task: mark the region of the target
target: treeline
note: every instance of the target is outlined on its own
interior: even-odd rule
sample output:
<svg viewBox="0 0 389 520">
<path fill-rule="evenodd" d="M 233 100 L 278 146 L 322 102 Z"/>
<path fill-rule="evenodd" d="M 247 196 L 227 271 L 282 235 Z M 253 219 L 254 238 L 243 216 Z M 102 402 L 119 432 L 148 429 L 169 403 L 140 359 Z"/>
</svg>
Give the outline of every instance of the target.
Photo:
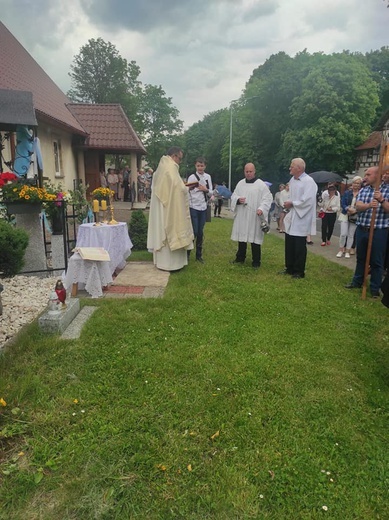
<svg viewBox="0 0 389 520">
<path fill-rule="evenodd" d="M 209 114 L 182 134 L 182 144 L 186 152 L 187 168 L 191 168 L 197 155 L 205 155 L 208 160 L 207 169 L 216 181 L 228 181 L 230 150 L 230 129 L 232 124 L 231 168 L 233 185 L 241 178 L 244 164 L 248 161 L 255 162 L 259 175 L 273 182 L 284 180 L 292 157 L 301 156 L 307 161 L 307 172 L 324 169 L 344 174 L 353 171 L 355 164 L 355 147 L 361 144 L 389 109 L 389 46 L 365 54 L 345 52 L 329 55 L 318 53 L 310 54 L 304 51 L 292 58 L 283 52 L 271 56 L 265 63 L 254 70 L 239 100 L 231 103 L 230 107 Z"/>
</svg>

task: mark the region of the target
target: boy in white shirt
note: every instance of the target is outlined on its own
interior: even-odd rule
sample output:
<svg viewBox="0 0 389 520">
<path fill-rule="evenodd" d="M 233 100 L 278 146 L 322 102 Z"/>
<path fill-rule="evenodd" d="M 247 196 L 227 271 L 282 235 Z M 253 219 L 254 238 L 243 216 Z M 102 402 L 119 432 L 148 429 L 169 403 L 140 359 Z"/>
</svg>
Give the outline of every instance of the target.
<svg viewBox="0 0 389 520">
<path fill-rule="evenodd" d="M 198 182 L 198 186 L 189 190 L 189 201 L 190 213 L 196 245 L 196 260 L 202 263 L 205 263 L 202 257 L 203 237 L 203 231 L 206 220 L 208 198 L 212 195 L 213 191 L 211 176 L 205 172 L 206 162 L 205 157 L 198 157 L 195 162 L 196 173 L 189 176 L 188 183 L 194 183 Z"/>
</svg>

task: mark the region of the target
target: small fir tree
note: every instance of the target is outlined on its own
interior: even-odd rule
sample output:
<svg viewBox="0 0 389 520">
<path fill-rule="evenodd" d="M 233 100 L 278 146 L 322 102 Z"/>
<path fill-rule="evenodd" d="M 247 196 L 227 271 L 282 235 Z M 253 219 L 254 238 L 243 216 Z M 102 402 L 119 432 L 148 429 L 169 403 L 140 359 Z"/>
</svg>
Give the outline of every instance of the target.
<svg viewBox="0 0 389 520">
<path fill-rule="evenodd" d="M 0 219 L 0 270 L 1 276 L 8 277 L 14 276 L 20 272 L 24 264 L 24 256 L 29 240 L 28 233 L 22 229 L 15 228 L 13 225 L 2 219 Z"/>
<path fill-rule="evenodd" d="M 129 233 L 131 240 L 133 244 L 133 250 L 146 250 L 147 246 L 147 234 L 148 226 L 146 218 L 144 212 L 141 210 L 135 210 L 131 216 L 131 220 L 129 224 Z"/>
</svg>

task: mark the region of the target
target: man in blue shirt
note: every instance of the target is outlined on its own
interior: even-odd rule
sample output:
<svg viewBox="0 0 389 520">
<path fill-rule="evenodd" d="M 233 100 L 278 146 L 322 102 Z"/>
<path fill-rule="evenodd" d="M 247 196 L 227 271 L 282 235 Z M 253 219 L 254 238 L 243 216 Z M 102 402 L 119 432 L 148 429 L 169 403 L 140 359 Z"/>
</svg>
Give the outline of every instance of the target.
<svg viewBox="0 0 389 520">
<path fill-rule="evenodd" d="M 376 213 L 370 259 L 370 291 L 373 298 L 379 298 L 382 279 L 386 244 L 389 225 L 389 184 L 382 183 L 378 188 L 376 188 L 379 172 L 377 167 L 371 167 L 366 170 L 364 179 L 367 183 L 359 192 L 357 197 L 356 208 L 358 213 L 356 234 L 357 262 L 354 276 L 351 282 L 344 287 L 348 289 L 360 288 L 363 284 L 367 251 L 373 208 L 377 208 Z"/>
</svg>

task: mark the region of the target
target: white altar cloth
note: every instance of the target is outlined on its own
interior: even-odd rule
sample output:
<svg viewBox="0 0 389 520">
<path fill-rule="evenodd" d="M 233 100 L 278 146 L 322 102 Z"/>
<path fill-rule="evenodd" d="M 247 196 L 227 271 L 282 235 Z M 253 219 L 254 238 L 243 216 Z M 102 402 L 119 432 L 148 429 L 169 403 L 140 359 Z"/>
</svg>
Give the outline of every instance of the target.
<svg viewBox="0 0 389 520">
<path fill-rule="evenodd" d="M 78 284 L 78 289 L 85 289 L 94 298 L 102 297 L 103 293 L 102 288 L 112 283 L 112 277 L 110 263 L 109 261 L 99 261 L 83 260 L 78 253 L 74 253 L 69 259 L 68 268 L 63 280 L 63 283 L 68 293 L 72 288 L 73 284 Z"/>
<path fill-rule="evenodd" d="M 108 251 L 111 260 L 110 261 L 111 275 L 115 272 L 116 268 L 122 269 L 125 267 L 127 257 L 130 256 L 133 245 L 128 234 L 128 226 L 124 221 L 117 224 L 111 225 L 104 224 L 97 226 L 90 223 L 81 225 L 78 230 L 76 247 L 101 247 Z"/>
</svg>

